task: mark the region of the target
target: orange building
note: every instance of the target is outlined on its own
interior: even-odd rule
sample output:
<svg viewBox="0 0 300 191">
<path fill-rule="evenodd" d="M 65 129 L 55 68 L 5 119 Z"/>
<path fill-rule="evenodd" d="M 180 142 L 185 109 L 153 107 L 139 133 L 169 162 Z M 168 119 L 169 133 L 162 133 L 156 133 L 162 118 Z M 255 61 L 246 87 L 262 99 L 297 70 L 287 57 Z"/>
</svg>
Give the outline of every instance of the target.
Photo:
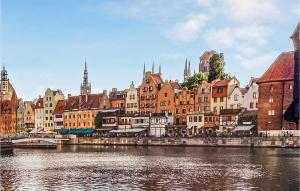
<svg viewBox="0 0 300 191">
<path fill-rule="evenodd" d="M 161 83 L 161 88 L 158 92 L 158 98 L 157 96 L 158 102 L 156 110 L 156 113 L 172 113 L 174 116 L 175 110 L 175 91 L 182 88 L 178 82 L 174 82 L 170 81 L 171 82 L 166 82 L 162 84 Z"/>
<path fill-rule="evenodd" d="M 64 120 L 63 118 L 65 128 L 95 128 L 94 120 L 98 112 L 104 109 L 106 109 L 110 108 L 110 103 L 107 94 L 103 93 L 101 94 L 93 94 L 87 95 L 73 96 L 69 96 L 66 102 L 66 105 L 64 111 Z"/>
<path fill-rule="evenodd" d="M 155 74 L 152 70 L 152 74 L 151 72 L 146 72 L 144 73 L 144 77 L 142 83 L 140 87 L 140 111 L 142 114 L 149 113 L 155 113 L 157 109 L 158 97 L 158 91 L 162 89 L 161 88 L 163 81 L 159 72 Z"/>
<path fill-rule="evenodd" d="M 186 125 L 187 113 L 190 112 L 195 111 L 195 98 L 194 91 L 190 90 L 186 89 L 188 88 L 184 88 L 179 90 L 175 93 L 175 105 L 174 124 L 177 125 Z"/>
<path fill-rule="evenodd" d="M 201 83 L 203 84 L 200 84 L 196 91 L 195 98 L 195 110 L 204 112 L 206 113 L 212 111 L 211 105 L 212 97 L 212 83 L 204 82 Z"/>
<path fill-rule="evenodd" d="M 109 98 L 111 106 L 111 108 L 117 108 L 123 110 L 125 110 L 125 104 L 126 94 L 125 92 L 127 91 L 117 91 L 117 88 L 112 88 L 112 90 L 109 94 Z"/>
<path fill-rule="evenodd" d="M 13 87 L 9 81 L 7 72 L 4 66 L 2 72 L 1 70 L 0 89 L 0 135 L 7 134 L 12 134 L 16 133 L 17 127 L 17 119 L 18 99 L 16 93 Z"/>
</svg>

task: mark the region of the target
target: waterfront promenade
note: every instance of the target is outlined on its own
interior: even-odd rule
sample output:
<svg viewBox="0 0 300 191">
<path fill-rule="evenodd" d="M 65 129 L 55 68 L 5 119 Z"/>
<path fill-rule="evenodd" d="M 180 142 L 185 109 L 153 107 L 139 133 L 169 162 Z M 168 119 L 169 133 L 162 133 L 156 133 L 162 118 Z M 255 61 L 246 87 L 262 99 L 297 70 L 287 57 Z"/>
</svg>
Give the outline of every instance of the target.
<svg viewBox="0 0 300 191">
<path fill-rule="evenodd" d="M 194 146 L 203 147 L 201 146 L 222 147 L 258 147 L 291 148 L 299 148 L 300 144 L 300 137 L 208 137 L 186 138 L 168 138 L 170 137 L 163 138 L 141 137 L 87 137 L 83 137 L 69 136 L 70 140 L 68 141 L 58 142 L 58 144 L 84 145 L 115 145 L 138 146 Z M 57 137 L 60 138 L 60 136 Z"/>
</svg>

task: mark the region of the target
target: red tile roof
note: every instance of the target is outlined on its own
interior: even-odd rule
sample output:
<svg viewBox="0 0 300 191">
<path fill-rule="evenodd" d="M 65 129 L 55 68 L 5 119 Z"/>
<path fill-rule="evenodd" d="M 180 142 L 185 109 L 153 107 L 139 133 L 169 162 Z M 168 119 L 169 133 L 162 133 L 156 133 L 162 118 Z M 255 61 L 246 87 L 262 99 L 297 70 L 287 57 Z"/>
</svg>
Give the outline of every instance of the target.
<svg viewBox="0 0 300 191">
<path fill-rule="evenodd" d="M 294 78 L 294 67 L 295 63 L 294 58 L 294 52 L 282 52 L 277 58 L 269 68 L 262 76 L 258 81 L 257 83 L 271 82 L 276 81 L 280 81 L 293 80 Z"/>
<path fill-rule="evenodd" d="M 210 51 L 205 51 L 200 58 L 202 60 L 209 60 L 211 56 L 212 56 L 217 53 L 216 51 L 212 50 Z"/>
<path fill-rule="evenodd" d="M 174 89 L 180 89 L 181 87 L 179 83 L 177 82 L 171 82 L 173 81 L 169 82 L 173 90 Z"/>
<path fill-rule="evenodd" d="M 159 73 L 155 74 L 151 74 L 151 76 L 155 83 L 158 84 L 163 83 L 163 81 Z"/>
<path fill-rule="evenodd" d="M 64 100 L 59 100 L 57 103 L 55 108 L 53 112 L 54 115 L 58 115 L 63 114 L 66 104 L 66 101 Z"/>
<path fill-rule="evenodd" d="M 96 109 L 103 109 L 103 106 L 106 106 L 106 108 L 109 108 L 109 101 L 107 96 L 103 94 L 91 94 L 87 96 L 87 100 L 86 98 L 83 94 L 83 96 L 70 96 L 68 97 L 66 105 L 65 110 L 69 111 L 81 109 L 83 110 Z"/>
<path fill-rule="evenodd" d="M 221 80 L 216 82 L 215 82 L 213 86 L 214 87 L 218 87 L 227 86 L 230 80 Z"/>
<path fill-rule="evenodd" d="M 39 98 L 35 105 L 35 109 L 43 109 L 44 107 L 43 102 L 43 98 Z"/>
<path fill-rule="evenodd" d="M 239 89 L 243 95 L 247 93 L 248 89 L 249 88 L 239 88 Z"/>
</svg>

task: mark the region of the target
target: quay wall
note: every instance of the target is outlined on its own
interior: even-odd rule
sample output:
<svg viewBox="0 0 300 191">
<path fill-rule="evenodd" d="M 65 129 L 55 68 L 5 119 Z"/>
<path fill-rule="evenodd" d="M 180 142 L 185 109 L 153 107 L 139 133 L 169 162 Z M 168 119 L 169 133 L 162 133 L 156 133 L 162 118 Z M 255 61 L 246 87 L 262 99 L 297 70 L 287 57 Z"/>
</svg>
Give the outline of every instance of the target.
<svg viewBox="0 0 300 191">
<path fill-rule="evenodd" d="M 299 148 L 300 144 L 300 137 L 245 137 L 231 138 L 218 137 L 196 138 L 156 138 L 144 137 L 140 138 L 134 137 L 115 137 L 111 138 L 105 137 L 74 137 L 68 137 L 71 139 L 68 141 L 61 142 L 61 144 L 82 145 L 116 145 L 139 146 L 202 146 L 225 147 L 278 147 Z"/>
</svg>

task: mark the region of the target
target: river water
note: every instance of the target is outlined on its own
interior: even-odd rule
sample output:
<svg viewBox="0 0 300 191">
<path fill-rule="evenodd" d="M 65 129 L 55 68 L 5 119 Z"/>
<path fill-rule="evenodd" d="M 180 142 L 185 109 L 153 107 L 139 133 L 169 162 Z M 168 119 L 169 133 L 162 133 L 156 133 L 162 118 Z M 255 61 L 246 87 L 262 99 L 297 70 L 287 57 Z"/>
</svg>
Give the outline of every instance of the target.
<svg viewBox="0 0 300 191">
<path fill-rule="evenodd" d="M 66 146 L 51 150 L 35 149 L 14 149 L 13 154 L 2 154 L 0 158 L 0 190 L 99 190 L 272 190 L 299 190 L 299 178 L 300 174 L 299 165 L 300 160 L 299 149 L 245 148 L 188 147 L 153 147 L 99 146 Z"/>
</svg>

